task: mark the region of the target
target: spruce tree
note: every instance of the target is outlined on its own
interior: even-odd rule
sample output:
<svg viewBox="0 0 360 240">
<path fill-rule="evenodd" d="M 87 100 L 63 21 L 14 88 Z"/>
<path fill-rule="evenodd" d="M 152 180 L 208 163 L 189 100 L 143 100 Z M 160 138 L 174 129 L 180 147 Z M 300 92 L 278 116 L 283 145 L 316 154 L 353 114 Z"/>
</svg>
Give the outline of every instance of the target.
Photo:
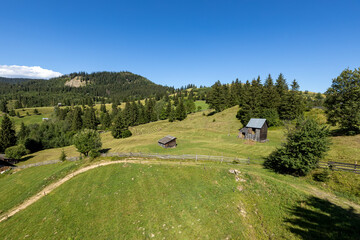
<svg viewBox="0 0 360 240">
<path fill-rule="evenodd" d="M 1 123 L 0 136 L 0 152 L 4 152 L 6 148 L 16 145 L 16 141 L 17 141 L 13 124 L 7 114 L 6 113 Z"/>
<path fill-rule="evenodd" d="M 101 116 L 100 120 L 101 120 L 102 127 L 103 129 L 107 129 L 111 127 L 111 118 L 108 112 L 104 112 L 106 113 L 102 113 Z"/>
<path fill-rule="evenodd" d="M 220 82 L 221 81 L 217 81 L 211 88 L 209 92 L 207 97 L 206 102 L 207 103 L 209 104 L 210 108 L 214 109 L 216 112 L 220 112 L 224 110 L 226 107 L 226 98 L 223 87 L 222 86 Z"/>
<path fill-rule="evenodd" d="M 82 111 L 80 107 L 75 107 L 73 110 L 72 117 L 72 121 L 71 128 L 73 131 L 77 131 L 81 129 L 82 129 L 83 125 L 82 116 Z"/>
<path fill-rule="evenodd" d="M 183 99 L 180 99 L 179 104 L 176 109 L 176 119 L 181 121 L 185 119 L 187 116 L 186 110 L 183 102 Z"/>
<path fill-rule="evenodd" d="M 291 90 L 286 92 L 283 96 L 282 98 L 282 102 L 279 108 L 279 114 L 281 119 L 288 120 L 292 120 L 302 115 L 305 109 L 303 98 L 301 94 L 298 90 L 299 90 L 299 86 L 295 79 L 291 86 Z"/>
<path fill-rule="evenodd" d="M 121 113 L 119 113 L 116 117 L 113 125 L 112 132 L 111 132 L 113 137 L 118 139 L 122 137 L 122 132 L 126 129 L 126 125 L 124 121 L 123 117 Z"/>
<path fill-rule="evenodd" d="M 262 107 L 266 109 L 274 109 L 277 111 L 278 108 L 280 104 L 280 95 L 279 95 L 277 90 L 276 89 L 272 78 L 270 74 L 269 74 L 264 84 L 264 88 L 262 100 Z"/>
<path fill-rule="evenodd" d="M 100 108 L 100 112 L 104 113 L 107 112 L 106 105 L 105 104 L 101 104 Z"/>
<path fill-rule="evenodd" d="M 25 140 L 28 136 L 30 132 L 30 130 L 22 121 L 20 128 L 19 133 L 18 131 L 17 137 L 18 141 L 22 142 L 25 141 Z"/>
<path fill-rule="evenodd" d="M 285 95 L 288 89 L 288 85 L 285 78 L 284 77 L 282 73 L 280 73 L 276 81 L 275 87 L 277 91 L 280 96 L 281 99 L 283 95 Z"/>
<path fill-rule="evenodd" d="M 95 110 L 93 107 L 89 107 L 91 108 L 86 108 L 84 112 L 83 126 L 84 128 L 96 130 L 97 129 L 98 121 L 96 117 Z"/>
<path fill-rule="evenodd" d="M 7 113 L 8 113 L 7 101 L 6 100 L 2 100 L 1 102 L 0 100 L 0 112 Z"/>
</svg>

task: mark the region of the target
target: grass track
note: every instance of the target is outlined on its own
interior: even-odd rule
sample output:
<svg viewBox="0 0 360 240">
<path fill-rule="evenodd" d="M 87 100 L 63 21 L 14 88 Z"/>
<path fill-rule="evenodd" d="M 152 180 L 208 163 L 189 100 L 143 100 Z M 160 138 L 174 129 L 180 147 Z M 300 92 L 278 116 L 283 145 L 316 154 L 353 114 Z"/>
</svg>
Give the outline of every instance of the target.
<svg viewBox="0 0 360 240">
<path fill-rule="evenodd" d="M 65 162 L 67 163 L 62 163 L 51 165 L 36 167 L 25 169 L 14 173 L 10 175 L 2 175 L 0 178 L 0 214 L 19 204 L 39 191 L 44 188 L 47 184 L 67 175 L 66 174 L 70 171 L 76 167 L 76 163 L 72 162 Z"/>
</svg>

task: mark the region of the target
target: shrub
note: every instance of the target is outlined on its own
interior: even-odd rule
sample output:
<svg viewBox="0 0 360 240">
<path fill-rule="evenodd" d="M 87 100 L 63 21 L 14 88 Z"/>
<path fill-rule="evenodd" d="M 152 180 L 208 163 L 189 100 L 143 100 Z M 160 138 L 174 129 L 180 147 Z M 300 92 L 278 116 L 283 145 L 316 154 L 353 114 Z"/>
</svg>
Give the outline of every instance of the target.
<svg viewBox="0 0 360 240">
<path fill-rule="evenodd" d="M 122 134 L 122 138 L 126 138 L 132 136 L 132 134 L 130 130 L 127 129 L 123 131 Z"/>
<path fill-rule="evenodd" d="M 27 153 L 26 149 L 24 145 L 20 144 L 20 145 L 9 147 L 5 150 L 5 154 L 8 158 L 12 159 L 16 159 L 17 160 L 21 158 L 23 156 L 27 154 Z"/>
<path fill-rule="evenodd" d="M 65 161 L 67 156 L 66 155 L 64 149 L 62 149 L 62 151 L 59 159 L 61 160 L 59 161 Z"/>
<path fill-rule="evenodd" d="M 265 159 L 264 166 L 277 172 L 282 173 L 300 176 L 306 175 L 317 166 L 319 160 L 322 158 L 329 147 L 330 142 L 328 138 L 329 131 L 327 127 L 319 124 L 314 119 L 298 119 L 294 128 L 289 130 L 287 134 L 287 141 L 284 145 L 273 152 Z"/>
<path fill-rule="evenodd" d="M 315 181 L 322 182 L 327 182 L 330 178 L 330 171 L 328 169 L 324 169 L 324 170 L 318 173 L 314 173 L 313 178 Z"/>
<path fill-rule="evenodd" d="M 91 150 L 89 153 L 89 155 L 92 160 L 100 156 L 100 152 L 96 150 Z"/>
</svg>

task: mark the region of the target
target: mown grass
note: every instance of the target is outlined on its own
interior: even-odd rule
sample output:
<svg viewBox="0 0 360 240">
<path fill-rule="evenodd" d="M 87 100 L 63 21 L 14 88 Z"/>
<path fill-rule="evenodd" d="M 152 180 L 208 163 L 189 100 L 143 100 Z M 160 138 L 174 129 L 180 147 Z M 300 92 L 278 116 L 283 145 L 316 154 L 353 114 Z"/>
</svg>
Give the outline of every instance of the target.
<svg viewBox="0 0 360 240">
<path fill-rule="evenodd" d="M 47 185 L 55 180 L 63 177 L 72 170 L 77 167 L 78 163 L 69 162 L 55 164 L 43 166 L 28 168 L 23 170 L 17 171 L 12 171 L 8 174 L 1 175 L 0 180 L 0 214 L 19 204 L 28 198 L 32 196 L 38 192 Z"/>
<path fill-rule="evenodd" d="M 291 184 L 304 185 L 299 179 L 288 176 L 277 175 L 260 168 L 241 165 L 236 166 L 241 172 L 238 176 L 240 180 L 236 182 L 235 175 L 228 172 L 232 165 L 209 164 L 193 166 L 157 164 L 120 164 L 96 168 L 73 178 L 34 204 L 0 224 L 3 239 L 42 239 L 46 238 L 59 239 L 227 239 L 309 239 L 313 236 L 322 236 L 325 240 L 341 234 L 345 240 L 359 235 L 359 221 L 355 214 L 344 208 L 310 195 Z M 318 225 L 316 235 L 311 235 L 312 226 L 306 226 L 304 222 Z M 324 221 L 313 222 L 319 218 Z M 352 227 L 353 233 L 348 227 Z"/>
</svg>

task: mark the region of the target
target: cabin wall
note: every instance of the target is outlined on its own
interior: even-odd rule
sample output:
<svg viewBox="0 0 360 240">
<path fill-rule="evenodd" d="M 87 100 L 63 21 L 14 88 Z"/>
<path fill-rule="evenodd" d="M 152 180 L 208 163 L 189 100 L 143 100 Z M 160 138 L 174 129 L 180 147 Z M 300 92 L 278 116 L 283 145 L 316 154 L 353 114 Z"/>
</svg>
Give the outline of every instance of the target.
<svg viewBox="0 0 360 240">
<path fill-rule="evenodd" d="M 268 128 L 267 124 L 264 124 L 262 128 L 260 130 L 260 136 L 259 140 L 261 141 L 265 141 L 267 140 L 267 136 Z"/>
<path fill-rule="evenodd" d="M 171 148 L 172 147 L 176 147 L 176 140 L 174 140 L 166 144 L 166 147 Z"/>
</svg>

